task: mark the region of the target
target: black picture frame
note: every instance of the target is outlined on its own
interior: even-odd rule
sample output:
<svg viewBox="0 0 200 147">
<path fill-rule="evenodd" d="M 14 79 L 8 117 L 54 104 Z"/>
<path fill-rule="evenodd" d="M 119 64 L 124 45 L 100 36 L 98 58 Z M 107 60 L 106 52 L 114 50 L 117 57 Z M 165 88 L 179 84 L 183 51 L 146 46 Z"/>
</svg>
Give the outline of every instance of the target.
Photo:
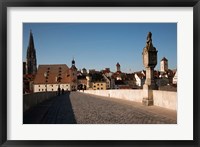
<svg viewBox="0 0 200 147">
<path fill-rule="evenodd" d="M 199 118 L 200 118 L 199 107 L 199 81 L 199 77 L 200 53 L 199 51 L 200 47 L 200 12 L 200 4 L 199 0 L 136 0 L 28 0 L 1 0 L 0 5 L 0 68 L 0 145 L 3 146 L 96 146 L 153 146 L 168 146 L 172 147 L 174 146 L 179 147 L 199 146 L 199 139 L 200 141 L 199 132 L 200 132 L 198 124 L 200 123 Z M 154 140 L 150 141 L 142 140 L 144 141 L 124 141 L 120 140 L 116 141 L 103 141 L 105 140 L 95 141 L 88 140 L 82 141 L 77 140 L 75 141 L 70 140 L 68 141 L 27 141 L 19 140 L 21 141 L 11 140 L 7 140 L 7 7 L 66 7 L 64 6 L 72 7 L 76 6 L 77 7 L 193 7 L 193 28 L 194 40 L 193 44 L 194 48 L 193 53 L 193 84 L 193 95 L 193 116 L 194 120 L 193 127 L 193 140 L 191 141 L 183 140 L 185 141 L 173 140 L 165 141 L 167 140 L 158 141 Z"/>
</svg>

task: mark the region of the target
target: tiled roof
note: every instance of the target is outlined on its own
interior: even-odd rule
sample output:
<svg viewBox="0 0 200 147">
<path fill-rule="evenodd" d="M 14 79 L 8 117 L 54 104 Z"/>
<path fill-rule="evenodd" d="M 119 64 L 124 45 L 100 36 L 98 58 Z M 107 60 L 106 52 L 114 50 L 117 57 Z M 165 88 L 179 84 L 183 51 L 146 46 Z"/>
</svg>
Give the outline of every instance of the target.
<svg viewBox="0 0 200 147">
<path fill-rule="evenodd" d="M 52 64 L 50 65 L 39 65 L 38 70 L 36 76 L 34 80 L 34 84 L 57 84 L 58 82 L 59 76 L 60 78 L 60 82 L 58 83 L 62 84 L 66 83 L 70 83 L 70 79 L 69 70 L 68 66 L 65 64 Z M 46 78 L 44 74 L 46 72 L 47 74 Z"/>
<path fill-rule="evenodd" d="M 93 74 L 91 74 L 89 75 L 93 78 L 92 79 L 91 81 L 94 82 L 105 82 L 105 80 L 102 74 L 103 73 L 97 72 Z"/>
</svg>

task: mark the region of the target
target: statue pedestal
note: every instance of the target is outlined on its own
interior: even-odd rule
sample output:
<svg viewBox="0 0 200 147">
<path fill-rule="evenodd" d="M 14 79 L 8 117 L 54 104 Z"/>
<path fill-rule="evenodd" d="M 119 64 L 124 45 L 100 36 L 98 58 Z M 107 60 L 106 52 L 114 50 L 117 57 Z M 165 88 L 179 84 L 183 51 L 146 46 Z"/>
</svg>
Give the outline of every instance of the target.
<svg viewBox="0 0 200 147">
<path fill-rule="evenodd" d="M 143 87 L 143 97 L 142 104 L 146 106 L 149 106 L 153 105 L 153 91 L 151 87 L 151 86 L 144 84 Z"/>
</svg>

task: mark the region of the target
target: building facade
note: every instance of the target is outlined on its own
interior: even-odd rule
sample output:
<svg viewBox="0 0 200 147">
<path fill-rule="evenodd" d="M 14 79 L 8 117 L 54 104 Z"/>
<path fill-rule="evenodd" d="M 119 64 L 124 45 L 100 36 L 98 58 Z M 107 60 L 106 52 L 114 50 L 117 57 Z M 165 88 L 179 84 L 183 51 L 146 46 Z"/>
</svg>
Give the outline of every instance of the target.
<svg viewBox="0 0 200 147">
<path fill-rule="evenodd" d="M 106 90 L 106 82 L 101 81 L 103 82 L 99 81 L 95 81 L 97 82 L 92 82 L 92 89 L 95 90 Z"/>
</svg>

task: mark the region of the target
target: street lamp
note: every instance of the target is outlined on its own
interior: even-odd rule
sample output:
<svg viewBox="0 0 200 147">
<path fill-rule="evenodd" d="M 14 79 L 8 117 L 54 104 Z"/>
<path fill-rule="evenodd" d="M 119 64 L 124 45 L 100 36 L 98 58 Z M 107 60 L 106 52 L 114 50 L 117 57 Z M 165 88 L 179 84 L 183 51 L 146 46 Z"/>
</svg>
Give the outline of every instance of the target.
<svg viewBox="0 0 200 147">
<path fill-rule="evenodd" d="M 46 88 L 46 93 L 47 91 L 47 72 L 44 73 Z"/>
</svg>

